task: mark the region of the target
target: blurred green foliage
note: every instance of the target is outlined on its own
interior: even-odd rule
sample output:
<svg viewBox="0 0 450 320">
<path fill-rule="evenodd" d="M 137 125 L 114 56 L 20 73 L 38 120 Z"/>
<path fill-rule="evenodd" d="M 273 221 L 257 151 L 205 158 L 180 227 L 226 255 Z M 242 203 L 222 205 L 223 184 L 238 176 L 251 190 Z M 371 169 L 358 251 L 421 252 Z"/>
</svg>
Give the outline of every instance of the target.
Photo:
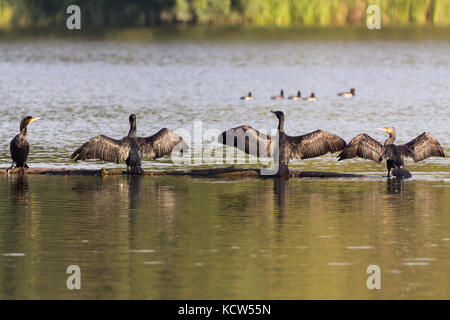
<svg viewBox="0 0 450 320">
<path fill-rule="evenodd" d="M 450 0 L 94 0 L 0 0 L 0 27 L 31 26 L 51 26 L 63 24 L 67 18 L 66 9 L 70 4 L 76 4 L 82 9 L 82 24 L 97 27 L 148 26 L 167 24 L 235 24 L 270 25 L 345 25 L 349 24 L 360 25 L 365 23 L 367 6 L 374 4 L 380 6 L 382 24 L 423 24 L 446 25 L 450 24 Z"/>
</svg>

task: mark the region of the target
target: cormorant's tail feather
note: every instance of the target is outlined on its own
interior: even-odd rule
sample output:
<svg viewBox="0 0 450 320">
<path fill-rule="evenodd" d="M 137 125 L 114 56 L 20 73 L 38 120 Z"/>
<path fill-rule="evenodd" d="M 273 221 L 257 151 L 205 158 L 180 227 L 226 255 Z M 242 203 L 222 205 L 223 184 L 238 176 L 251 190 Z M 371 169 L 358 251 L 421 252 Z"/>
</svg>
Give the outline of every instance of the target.
<svg viewBox="0 0 450 320">
<path fill-rule="evenodd" d="M 403 166 L 399 166 L 401 167 L 395 167 L 392 173 L 396 178 L 405 178 L 403 179 L 411 178 L 412 176 L 410 172 Z"/>
</svg>

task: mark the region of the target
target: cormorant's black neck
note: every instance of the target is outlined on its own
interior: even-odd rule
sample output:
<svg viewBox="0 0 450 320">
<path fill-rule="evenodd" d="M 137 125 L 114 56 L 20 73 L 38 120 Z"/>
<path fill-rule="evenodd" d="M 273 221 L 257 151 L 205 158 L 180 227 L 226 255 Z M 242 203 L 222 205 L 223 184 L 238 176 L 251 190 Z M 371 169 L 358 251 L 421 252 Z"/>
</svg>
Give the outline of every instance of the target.
<svg viewBox="0 0 450 320">
<path fill-rule="evenodd" d="M 130 137 L 136 138 L 134 137 L 136 137 L 136 133 L 137 129 L 136 128 L 136 122 L 134 121 L 130 123 L 130 129 L 128 135 Z"/>
<path fill-rule="evenodd" d="M 394 143 L 396 136 L 395 131 L 391 133 L 389 133 L 389 138 L 385 141 L 385 145 L 392 145 Z"/>
<path fill-rule="evenodd" d="M 278 129 L 280 133 L 284 133 L 284 115 L 280 115 L 278 118 L 279 122 Z"/>
<path fill-rule="evenodd" d="M 21 124 L 20 128 L 20 132 L 21 134 L 26 136 L 28 134 L 27 131 L 27 126 L 26 124 L 24 125 Z"/>
</svg>

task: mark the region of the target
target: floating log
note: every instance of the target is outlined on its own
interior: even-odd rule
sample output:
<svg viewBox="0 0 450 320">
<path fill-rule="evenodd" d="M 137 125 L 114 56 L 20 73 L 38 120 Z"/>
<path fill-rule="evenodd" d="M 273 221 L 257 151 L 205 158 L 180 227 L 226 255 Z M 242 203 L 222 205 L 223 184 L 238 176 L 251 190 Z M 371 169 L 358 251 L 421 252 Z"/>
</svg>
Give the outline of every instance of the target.
<svg viewBox="0 0 450 320">
<path fill-rule="evenodd" d="M 351 174 L 343 173 L 331 172 L 309 171 L 290 171 L 290 176 L 298 177 L 303 178 L 362 178 L 375 177 L 373 176 L 364 175 L 356 174 Z"/>
<path fill-rule="evenodd" d="M 227 167 L 225 168 L 195 169 L 189 170 L 157 171 L 145 171 L 143 175 L 156 176 L 183 176 L 206 177 L 226 177 L 230 178 L 235 177 L 261 177 L 270 178 L 273 176 L 260 176 L 260 169 L 249 169 L 241 168 Z M 119 169 L 107 169 L 103 168 L 99 170 L 87 169 L 41 168 L 30 168 L 25 170 L 25 174 L 30 175 L 73 175 L 96 176 L 119 175 L 126 175 L 126 171 Z M 366 175 L 332 172 L 310 171 L 306 171 L 290 170 L 290 177 L 307 178 L 379 178 L 376 176 L 370 176 Z M 6 168 L 0 168 L 0 175 L 7 175 Z M 16 169 L 9 174 L 21 174 L 22 169 Z"/>
</svg>

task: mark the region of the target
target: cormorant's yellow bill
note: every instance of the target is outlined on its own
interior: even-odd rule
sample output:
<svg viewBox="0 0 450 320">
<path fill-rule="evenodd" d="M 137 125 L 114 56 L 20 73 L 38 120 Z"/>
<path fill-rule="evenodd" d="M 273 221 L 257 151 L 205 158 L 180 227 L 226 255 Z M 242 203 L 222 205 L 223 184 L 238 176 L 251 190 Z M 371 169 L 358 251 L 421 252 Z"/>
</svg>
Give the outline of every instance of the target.
<svg viewBox="0 0 450 320">
<path fill-rule="evenodd" d="M 40 117 L 35 117 L 37 118 L 32 118 L 29 123 L 31 123 L 35 121 L 36 120 L 38 120 L 42 118 Z"/>
</svg>

